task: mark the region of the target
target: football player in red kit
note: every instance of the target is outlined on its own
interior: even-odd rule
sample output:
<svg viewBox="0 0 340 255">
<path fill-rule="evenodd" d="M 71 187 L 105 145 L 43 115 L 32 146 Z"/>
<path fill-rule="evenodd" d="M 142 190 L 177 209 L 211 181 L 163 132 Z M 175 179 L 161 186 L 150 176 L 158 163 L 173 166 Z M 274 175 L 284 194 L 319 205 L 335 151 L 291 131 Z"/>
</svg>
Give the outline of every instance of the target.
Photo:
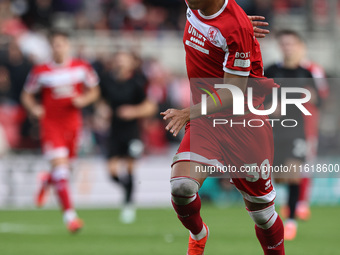
<svg viewBox="0 0 340 255">
<path fill-rule="evenodd" d="M 231 109 L 233 102 L 232 93 L 227 89 L 219 89 L 206 99 L 207 111 L 207 116 L 200 115 L 202 107 L 200 87 L 205 86 L 204 89 L 214 91 L 214 84 L 198 84 L 193 82 L 193 78 L 219 78 L 224 79 L 224 84 L 230 84 L 236 86 L 244 92 L 251 82 L 249 78 L 258 78 L 264 82 L 255 83 L 254 88 L 253 104 L 255 108 L 263 109 L 264 95 L 275 86 L 274 82 L 263 77 L 263 67 L 260 46 L 255 37 L 254 29 L 247 16 L 234 0 L 187 0 L 187 20 L 183 41 L 185 46 L 187 70 L 191 88 L 193 105 L 189 108 L 181 110 L 171 109 L 161 113 L 168 122 L 167 128 L 175 137 L 182 127 L 186 125 L 185 135 L 173 160 L 171 178 L 172 203 L 180 221 L 190 232 L 187 255 L 202 255 L 209 235 L 209 229 L 200 216 L 201 203 L 198 191 L 207 177 L 202 175 L 194 176 L 192 169 L 201 169 L 207 166 L 218 165 L 222 166 L 231 165 L 239 169 L 245 166 L 254 165 L 259 166 L 272 164 L 273 158 L 273 137 L 271 125 L 265 120 L 268 116 L 257 116 L 246 110 L 243 116 L 234 116 Z M 268 172 L 253 178 L 242 178 L 237 174 L 230 174 L 233 183 L 243 196 L 248 213 L 255 223 L 256 235 L 266 255 L 273 255 L 284 254 L 284 230 L 282 221 L 275 210 L 274 203 L 276 193 L 271 183 L 271 176 Z M 229 120 L 239 121 L 243 119 L 247 121 L 255 117 L 265 123 L 262 127 L 254 128 L 237 125 L 232 128 L 225 125 L 211 126 L 211 120 L 213 116 L 223 116 Z M 215 104 L 215 100 L 220 99 L 221 104 Z"/>
<path fill-rule="evenodd" d="M 44 205 L 47 188 L 52 185 L 59 200 L 63 213 L 63 220 L 70 232 L 75 232 L 81 228 L 83 224 L 77 215 L 73 207 L 69 192 L 68 178 L 70 171 L 70 160 L 77 155 L 77 144 L 82 122 L 82 118 L 80 109 L 96 101 L 99 96 L 98 79 L 96 72 L 92 69 L 91 65 L 83 60 L 72 58 L 70 55 L 70 42 L 67 34 L 59 31 L 51 33 L 50 38 L 53 60 L 47 63 L 33 67 L 32 71 L 27 79 L 22 96 L 22 102 L 29 113 L 40 121 L 42 146 L 43 152 L 46 157 L 51 163 L 51 170 L 42 181 L 36 200 L 37 207 Z M 37 101 L 35 95 L 41 93 L 41 102 Z"/>
</svg>

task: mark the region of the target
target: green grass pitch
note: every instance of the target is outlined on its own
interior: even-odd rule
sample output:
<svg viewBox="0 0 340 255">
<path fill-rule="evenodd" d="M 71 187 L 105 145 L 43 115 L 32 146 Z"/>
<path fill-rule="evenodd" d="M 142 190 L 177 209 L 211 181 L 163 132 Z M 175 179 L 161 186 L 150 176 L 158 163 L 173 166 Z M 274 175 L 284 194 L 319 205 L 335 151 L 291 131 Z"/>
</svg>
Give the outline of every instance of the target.
<svg viewBox="0 0 340 255">
<path fill-rule="evenodd" d="M 61 223 L 61 216 L 58 211 L 50 210 L 22 211 L 0 211 L 0 255 L 7 255 L 148 255 L 152 254 L 161 255 L 186 255 L 186 249 L 188 233 L 181 225 L 177 219 L 175 213 L 170 209 L 142 209 L 138 211 L 136 223 L 129 225 L 122 225 L 118 220 L 119 210 L 104 209 L 106 210 L 79 210 L 79 215 L 85 220 L 85 226 L 81 233 L 70 235 Z M 248 255 L 263 254 L 255 236 L 253 223 L 243 208 L 239 207 L 221 208 L 205 205 L 202 210 L 202 214 L 211 231 L 205 254 L 210 255 Z M 340 254 L 340 207 L 314 207 L 312 211 L 312 219 L 307 222 L 300 222 L 298 235 L 295 241 L 286 242 L 286 254 L 293 255 L 335 255 Z"/>
</svg>

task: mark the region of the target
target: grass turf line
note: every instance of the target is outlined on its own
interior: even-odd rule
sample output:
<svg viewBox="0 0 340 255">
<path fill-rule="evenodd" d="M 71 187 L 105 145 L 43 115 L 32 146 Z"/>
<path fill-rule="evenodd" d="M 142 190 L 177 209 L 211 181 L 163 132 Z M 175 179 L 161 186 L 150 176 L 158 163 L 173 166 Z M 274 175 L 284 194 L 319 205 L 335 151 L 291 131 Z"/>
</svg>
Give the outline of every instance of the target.
<svg viewBox="0 0 340 255">
<path fill-rule="evenodd" d="M 80 210 L 79 215 L 85 220 L 85 226 L 81 233 L 74 235 L 68 233 L 62 223 L 60 212 L 48 210 L 24 211 L 0 211 L 0 255 L 7 255 L 111 255 L 147 255 L 151 254 L 168 255 L 182 255 L 186 254 L 188 231 L 183 228 L 171 209 L 143 209 L 138 211 L 136 223 L 129 225 L 121 224 L 118 219 L 120 211 L 116 210 L 104 209 L 106 210 Z M 254 226 L 245 209 L 240 207 L 218 208 L 211 206 L 203 206 L 202 216 L 208 225 L 211 231 L 205 254 L 210 255 L 243 254 L 252 255 L 263 254 L 255 236 Z M 305 254 L 314 255 L 335 255 L 340 254 L 339 248 L 340 224 L 339 218 L 340 212 L 340 207 L 314 207 L 312 211 L 312 219 L 307 222 L 299 222 L 298 236 L 294 241 L 286 242 L 286 254 L 295 255 Z"/>
</svg>

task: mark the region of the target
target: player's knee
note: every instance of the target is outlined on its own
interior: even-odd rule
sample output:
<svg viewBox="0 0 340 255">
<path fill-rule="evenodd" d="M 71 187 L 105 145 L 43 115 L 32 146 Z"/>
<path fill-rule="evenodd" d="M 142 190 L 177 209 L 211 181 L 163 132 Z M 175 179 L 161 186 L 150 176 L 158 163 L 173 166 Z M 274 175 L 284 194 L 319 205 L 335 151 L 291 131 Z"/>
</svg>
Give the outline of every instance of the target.
<svg viewBox="0 0 340 255">
<path fill-rule="evenodd" d="M 59 166 L 69 165 L 68 164 L 69 161 L 68 158 L 60 157 L 62 158 L 55 158 L 51 160 L 51 164 L 53 168 L 55 168 Z"/>
<path fill-rule="evenodd" d="M 175 204 L 188 204 L 196 194 L 198 192 L 200 184 L 195 180 L 190 178 L 184 177 L 181 177 L 177 178 L 172 178 L 170 182 L 171 183 L 171 187 L 172 199 Z"/>
<path fill-rule="evenodd" d="M 248 212 L 250 216 L 258 227 L 264 229 L 269 229 L 275 222 L 278 216 L 278 215 L 275 210 L 275 205 L 273 204 L 264 209 L 255 211 L 249 211 L 248 209 Z"/>
<path fill-rule="evenodd" d="M 113 158 L 109 159 L 108 163 L 107 167 L 108 165 L 108 169 L 111 175 L 117 175 L 118 173 L 118 164 L 119 162 L 117 158 Z"/>
<path fill-rule="evenodd" d="M 53 182 L 57 182 L 63 180 L 67 180 L 69 177 L 69 167 L 66 165 L 59 165 L 55 167 L 54 168 L 51 174 L 51 178 Z"/>
<path fill-rule="evenodd" d="M 199 189 L 199 184 L 196 180 L 189 178 L 183 177 L 179 177 L 181 178 L 172 178 L 170 182 L 171 184 L 171 192 L 173 195 L 182 196 L 191 196 L 197 193 Z"/>
</svg>

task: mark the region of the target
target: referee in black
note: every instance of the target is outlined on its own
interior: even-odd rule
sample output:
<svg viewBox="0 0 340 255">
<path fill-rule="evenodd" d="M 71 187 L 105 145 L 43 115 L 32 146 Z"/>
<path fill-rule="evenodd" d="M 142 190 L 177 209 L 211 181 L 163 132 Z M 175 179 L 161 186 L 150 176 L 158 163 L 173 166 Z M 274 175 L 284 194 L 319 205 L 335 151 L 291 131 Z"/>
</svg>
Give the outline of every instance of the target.
<svg viewBox="0 0 340 255">
<path fill-rule="evenodd" d="M 134 222 L 136 216 L 136 212 L 132 202 L 133 186 L 133 177 L 135 162 L 142 154 L 144 146 L 140 138 L 140 134 L 139 119 L 155 115 L 157 111 L 157 105 L 148 99 L 145 92 L 147 83 L 147 79 L 142 73 L 139 68 L 137 58 L 129 52 L 119 52 L 114 55 L 109 70 L 102 72 L 101 83 L 102 97 L 108 104 L 112 111 L 112 115 L 109 138 L 107 144 L 108 167 L 112 180 L 123 187 L 125 196 L 124 205 L 121 212 L 120 219 L 122 222 L 128 224 Z"/>
</svg>

